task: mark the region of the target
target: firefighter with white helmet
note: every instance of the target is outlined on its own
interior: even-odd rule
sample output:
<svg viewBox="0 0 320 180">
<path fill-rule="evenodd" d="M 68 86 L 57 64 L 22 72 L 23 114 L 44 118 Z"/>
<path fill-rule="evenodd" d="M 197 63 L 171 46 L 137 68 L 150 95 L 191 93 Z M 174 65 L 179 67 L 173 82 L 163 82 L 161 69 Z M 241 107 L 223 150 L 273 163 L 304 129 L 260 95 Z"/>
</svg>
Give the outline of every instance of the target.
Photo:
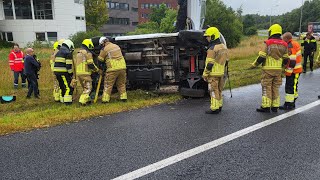
<svg viewBox="0 0 320 180">
<path fill-rule="evenodd" d="M 71 85 L 71 82 L 73 78 L 73 57 L 74 45 L 72 41 L 68 39 L 63 42 L 61 47 L 60 48 L 60 49 L 55 56 L 54 63 L 54 68 L 53 70 L 59 83 L 59 86 L 61 90 L 61 96 L 60 101 L 68 105 L 72 104 L 72 100 L 73 88 Z"/>
<path fill-rule="evenodd" d="M 258 57 L 252 64 L 251 69 L 256 68 L 260 64 L 262 64 L 262 75 L 261 79 L 262 93 L 262 103 L 260 108 L 256 109 L 259 112 L 267 112 L 269 113 L 271 109 L 273 112 L 277 112 L 280 105 L 280 99 L 279 88 L 282 83 L 282 67 L 286 65 L 290 59 L 288 53 L 288 46 L 286 42 L 281 39 L 282 31 L 282 27 L 278 24 L 273 24 L 269 29 L 269 38 L 265 41 L 265 45 L 264 49 L 260 51 Z M 295 62 L 289 66 L 294 69 Z"/>
<path fill-rule="evenodd" d="M 216 114 L 220 113 L 223 105 L 223 101 L 222 92 L 224 84 L 224 75 L 225 65 L 227 61 L 228 57 L 228 50 L 226 46 L 220 40 L 220 34 L 219 30 L 215 27 L 210 27 L 205 31 L 204 35 L 209 43 L 205 65 L 205 68 L 203 74 L 203 79 L 208 83 L 208 87 L 211 99 L 210 110 L 205 112 L 208 114 Z"/>
<path fill-rule="evenodd" d="M 61 39 L 57 41 L 53 44 L 53 49 L 54 51 L 51 56 L 50 59 L 50 66 L 53 73 L 54 71 L 53 72 L 54 67 L 54 62 L 55 56 L 59 50 L 62 45 L 62 44 L 65 40 L 66 39 Z M 60 101 L 60 97 L 61 91 L 60 93 L 59 83 L 55 77 L 53 81 L 53 85 L 54 83 L 53 92 L 53 96 L 55 101 L 58 102 Z M 54 72 L 53 75 L 55 76 Z"/>
<path fill-rule="evenodd" d="M 77 53 L 75 62 L 76 70 L 77 77 L 83 89 L 83 91 L 80 97 L 79 102 L 83 105 L 87 104 L 91 100 L 90 98 L 90 94 L 92 90 L 92 80 L 91 76 L 92 72 L 97 72 L 102 73 L 102 71 L 99 71 L 99 69 L 95 64 L 93 60 L 93 54 L 94 46 L 91 39 L 84 39 L 82 43 L 81 49 Z"/>
<path fill-rule="evenodd" d="M 114 83 L 116 83 L 118 91 L 119 91 L 120 95 L 120 99 L 125 102 L 127 100 L 126 85 L 126 63 L 119 46 L 111 42 L 110 41 L 109 39 L 105 37 L 101 37 L 99 41 L 100 44 L 104 47 L 101 51 L 98 57 L 99 61 L 106 62 L 106 67 L 107 67 L 104 84 L 104 88 L 102 98 L 102 102 L 105 103 L 109 102 L 112 90 Z"/>
</svg>

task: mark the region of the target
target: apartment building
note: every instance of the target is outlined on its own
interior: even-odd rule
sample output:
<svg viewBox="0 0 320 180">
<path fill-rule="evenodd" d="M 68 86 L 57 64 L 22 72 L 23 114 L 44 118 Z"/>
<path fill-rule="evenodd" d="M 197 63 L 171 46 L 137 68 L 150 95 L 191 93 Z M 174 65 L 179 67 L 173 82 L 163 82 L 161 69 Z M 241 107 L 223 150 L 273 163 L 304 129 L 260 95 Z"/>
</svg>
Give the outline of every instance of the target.
<svg viewBox="0 0 320 180">
<path fill-rule="evenodd" d="M 86 31 L 85 18 L 85 10 L 82 0 L 11 0 L 0 0 L 0 37 L 4 40 L 18 43 L 20 46 L 24 47 L 29 42 L 34 42 L 35 40 L 42 41 L 48 41 L 53 42 L 61 38 L 67 38 L 71 35 L 79 31 Z"/>
<path fill-rule="evenodd" d="M 151 12 L 151 8 L 154 7 L 159 7 L 162 3 L 166 5 L 169 8 L 177 9 L 178 4 L 178 0 L 138 0 L 139 11 L 138 12 L 139 20 L 139 24 L 142 23 L 149 21 L 149 15 Z"/>
<path fill-rule="evenodd" d="M 107 3 L 108 10 L 109 14 L 109 21 L 99 30 L 105 35 L 112 36 L 112 37 L 125 35 L 127 33 L 131 31 L 134 31 L 136 27 L 138 24 L 138 0 L 108 0 Z"/>
</svg>

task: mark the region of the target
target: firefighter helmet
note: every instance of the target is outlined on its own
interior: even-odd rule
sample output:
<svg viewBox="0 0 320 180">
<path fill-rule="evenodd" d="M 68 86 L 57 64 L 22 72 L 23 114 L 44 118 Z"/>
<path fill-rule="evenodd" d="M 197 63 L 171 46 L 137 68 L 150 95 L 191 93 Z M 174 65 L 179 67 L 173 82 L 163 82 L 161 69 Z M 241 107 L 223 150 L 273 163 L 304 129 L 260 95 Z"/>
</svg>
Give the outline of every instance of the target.
<svg viewBox="0 0 320 180">
<path fill-rule="evenodd" d="M 53 50 L 59 49 L 58 48 L 58 44 L 59 44 L 57 40 L 53 45 Z"/>
<path fill-rule="evenodd" d="M 109 40 L 104 36 L 102 36 L 101 38 L 100 36 L 99 43 L 100 45 L 104 43 L 105 40 Z"/>
<path fill-rule="evenodd" d="M 271 26 L 270 27 L 268 31 L 269 33 L 269 37 L 276 34 L 280 34 L 281 36 L 282 32 L 282 27 L 278 24 L 274 24 Z"/>
<path fill-rule="evenodd" d="M 65 40 L 62 44 L 65 44 L 69 49 L 70 50 L 74 50 L 74 43 L 70 40 L 69 39 Z"/>
<path fill-rule="evenodd" d="M 65 39 L 62 39 L 58 40 L 58 46 L 60 46 L 61 48 L 63 41 L 64 43 Z"/>
<path fill-rule="evenodd" d="M 213 39 L 210 40 L 215 40 L 219 38 L 220 37 L 220 33 L 218 29 L 215 27 L 210 27 L 205 31 L 204 36 L 209 36 Z"/>
<path fill-rule="evenodd" d="M 83 39 L 82 45 L 86 46 L 88 49 L 93 49 L 94 47 L 93 43 L 91 39 L 85 39 L 84 41 Z"/>
</svg>

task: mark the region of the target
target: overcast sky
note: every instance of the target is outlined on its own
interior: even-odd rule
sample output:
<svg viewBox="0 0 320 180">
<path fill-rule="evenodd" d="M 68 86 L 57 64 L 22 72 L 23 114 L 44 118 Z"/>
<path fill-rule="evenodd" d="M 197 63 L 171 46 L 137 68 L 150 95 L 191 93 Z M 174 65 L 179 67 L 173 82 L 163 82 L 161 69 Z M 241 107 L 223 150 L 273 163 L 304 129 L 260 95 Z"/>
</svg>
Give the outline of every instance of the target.
<svg viewBox="0 0 320 180">
<path fill-rule="evenodd" d="M 271 15 L 269 14 L 275 15 L 279 15 L 290 11 L 301 6 L 303 0 L 222 0 L 228 7 L 230 6 L 235 10 L 239 8 L 242 4 L 243 14 L 252 14 Z M 270 9 L 273 8 L 273 10 Z"/>
</svg>

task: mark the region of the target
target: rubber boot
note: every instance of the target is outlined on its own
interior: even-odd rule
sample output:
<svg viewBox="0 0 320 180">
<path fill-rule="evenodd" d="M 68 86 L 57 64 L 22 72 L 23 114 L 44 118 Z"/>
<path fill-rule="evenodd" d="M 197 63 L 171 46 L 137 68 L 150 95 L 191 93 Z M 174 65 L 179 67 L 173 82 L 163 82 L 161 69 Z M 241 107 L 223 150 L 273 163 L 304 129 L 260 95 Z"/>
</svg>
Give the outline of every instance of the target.
<svg viewBox="0 0 320 180">
<path fill-rule="evenodd" d="M 218 108 L 217 110 L 213 110 L 215 111 L 211 110 L 205 111 L 206 114 L 219 114 L 220 112 L 220 110 Z"/>
<path fill-rule="evenodd" d="M 279 107 L 272 107 L 271 110 L 273 112 L 278 112 Z"/>
<path fill-rule="evenodd" d="M 256 109 L 257 112 L 270 113 L 270 107 L 265 108 L 259 107 L 261 108 Z"/>
</svg>

